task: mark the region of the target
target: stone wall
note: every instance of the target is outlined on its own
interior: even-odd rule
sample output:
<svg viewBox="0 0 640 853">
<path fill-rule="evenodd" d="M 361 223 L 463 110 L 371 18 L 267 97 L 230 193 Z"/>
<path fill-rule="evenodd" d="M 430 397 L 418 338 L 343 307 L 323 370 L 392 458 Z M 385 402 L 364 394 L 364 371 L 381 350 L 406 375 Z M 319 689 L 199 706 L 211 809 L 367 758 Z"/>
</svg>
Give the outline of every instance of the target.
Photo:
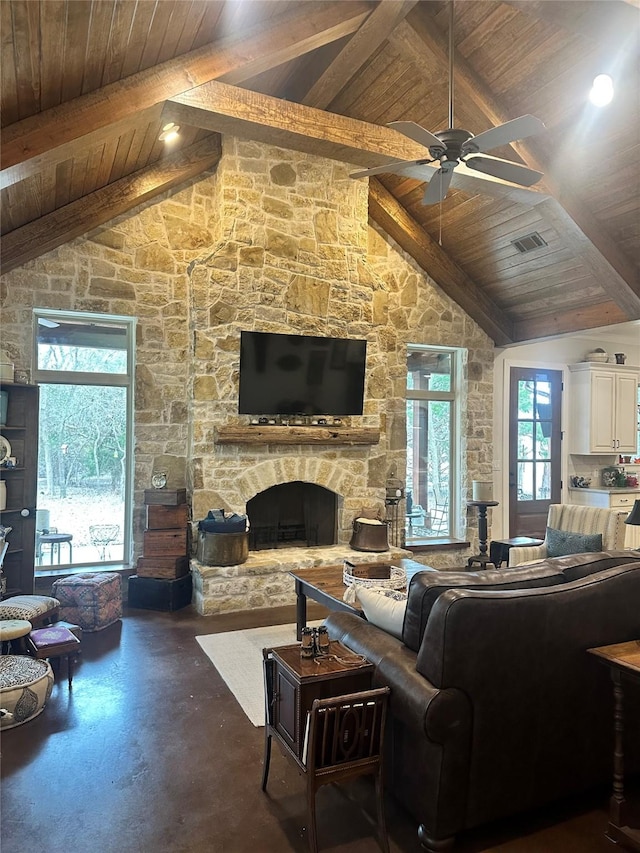
<svg viewBox="0 0 640 853">
<path fill-rule="evenodd" d="M 460 482 L 491 477 L 492 341 L 394 243 L 367 224 L 367 181 L 351 181 L 347 165 L 256 143 L 225 139 L 219 169 L 1 277 L 3 343 L 20 369 L 31 369 L 33 307 L 79 310 L 138 317 L 135 420 L 135 546 L 140 554 L 143 522 L 142 493 L 154 468 L 165 468 L 172 486 L 189 485 L 196 519 L 215 506 L 242 511 L 248 499 L 267 486 L 301 474 L 337 492 L 341 498 L 340 541 L 346 541 L 352 517 L 364 506 L 380 506 L 389 473 L 404 478 L 406 344 L 415 343 L 467 346 L 465 376 L 466 406 L 462 423 L 463 458 Z M 250 449 L 215 444 L 215 426 L 243 421 L 236 413 L 240 329 L 367 338 L 368 351 L 364 417 L 356 422 L 381 428 L 381 444 L 371 447 L 335 448 L 270 446 Z M 443 552 L 429 561 L 441 566 L 461 561 Z M 467 513 L 461 508 L 459 520 L 463 531 Z"/>
</svg>

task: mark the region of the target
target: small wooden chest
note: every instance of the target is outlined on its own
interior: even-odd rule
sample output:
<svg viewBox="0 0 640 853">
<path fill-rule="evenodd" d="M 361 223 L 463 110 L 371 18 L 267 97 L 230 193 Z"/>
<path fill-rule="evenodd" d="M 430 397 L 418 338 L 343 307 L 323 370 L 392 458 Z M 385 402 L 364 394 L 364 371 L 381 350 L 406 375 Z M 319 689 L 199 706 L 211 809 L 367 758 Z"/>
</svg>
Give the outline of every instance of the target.
<svg viewBox="0 0 640 853">
<path fill-rule="evenodd" d="M 148 577 L 162 579 L 174 579 L 186 575 L 189 571 L 189 560 L 188 556 L 172 557 L 161 556 L 151 557 L 140 556 L 137 561 L 137 575 L 140 577 Z"/>
<path fill-rule="evenodd" d="M 163 557 L 176 556 L 178 557 L 187 555 L 187 528 L 182 529 L 148 530 L 144 532 L 143 552 L 145 557 Z"/>
<path fill-rule="evenodd" d="M 158 505 L 147 505 L 146 510 L 146 525 L 147 529 L 158 529 L 185 528 L 188 522 L 188 504 L 181 504 L 176 506 Z"/>
<path fill-rule="evenodd" d="M 176 489 L 152 489 L 144 489 L 144 501 L 146 505 L 153 505 L 176 506 L 186 503 L 186 488 Z"/>
</svg>

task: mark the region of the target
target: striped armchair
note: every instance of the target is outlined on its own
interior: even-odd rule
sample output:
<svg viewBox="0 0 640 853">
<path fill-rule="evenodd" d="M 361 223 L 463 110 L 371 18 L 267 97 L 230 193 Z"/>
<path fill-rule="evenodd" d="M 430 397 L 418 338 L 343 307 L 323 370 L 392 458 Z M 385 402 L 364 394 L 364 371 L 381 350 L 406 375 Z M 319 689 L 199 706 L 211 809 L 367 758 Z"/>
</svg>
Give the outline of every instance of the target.
<svg viewBox="0 0 640 853">
<path fill-rule="evenodd" d="M 625 511 L 568 504 L 550 504 L 546 527 L 554 529 L 582 533 L 602 533 L 602 551 L 624 549 L 626 529 L 624 523 L 628 513 Z M 544 559 L 548 556 L 546 542 L 539 546 L 511 548 L 509 552 L 509 567 Z"/>
</svg>

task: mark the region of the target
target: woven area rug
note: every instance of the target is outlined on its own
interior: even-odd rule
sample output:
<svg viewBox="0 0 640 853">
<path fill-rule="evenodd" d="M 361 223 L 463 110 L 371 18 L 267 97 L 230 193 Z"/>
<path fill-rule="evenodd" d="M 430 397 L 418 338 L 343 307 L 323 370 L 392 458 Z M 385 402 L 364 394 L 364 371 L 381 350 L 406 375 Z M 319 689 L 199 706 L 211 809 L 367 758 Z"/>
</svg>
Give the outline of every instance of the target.
<svg viewBox="0 0 640 853">
<path fill-rule="evenodd" d="M 290 644 L 296 642 L 296 626 L 292 623 L 283 625 L 270 626 L 209 635 L 197 636 L 196 640 L 216 668 L 254 726 L 264 726 L 264 696 L 262 662 L 262 649 Z M 312 626 L 321 625 L 320 621 L 307 623 Z"/>
</svg>

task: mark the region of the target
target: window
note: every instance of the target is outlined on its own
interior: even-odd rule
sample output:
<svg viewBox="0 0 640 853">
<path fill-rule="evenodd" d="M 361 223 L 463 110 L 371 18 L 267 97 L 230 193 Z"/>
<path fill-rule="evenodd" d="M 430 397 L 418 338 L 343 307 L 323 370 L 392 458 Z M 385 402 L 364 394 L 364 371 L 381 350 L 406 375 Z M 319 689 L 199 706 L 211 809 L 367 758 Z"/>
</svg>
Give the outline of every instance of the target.
<svg viewBox="0 0 640 853">
<path fill-rule="evenodd" d="M 54 566 L 86 566 L 129 562 L 132 551 L 131 544 L 133 397 L 135 318 L 73 312 L 59 312 L 36 309 L 34 313 L 36 380 L 40 388 L 38 467 L 38 500 L 36 518 L 36 573 L 48 572 Z"/>
<path fill-rule="evenodd" d="M 459 402 L 458 397 L 461 350 L 413 345 L 408 347 L 406 403 L 407 427 L 407 513 L 405 529 L 407 542 L 432 538 L 452 538 L 455 534 L 453 522 L 454 489 L 458 439 Z"/>
</svg>

